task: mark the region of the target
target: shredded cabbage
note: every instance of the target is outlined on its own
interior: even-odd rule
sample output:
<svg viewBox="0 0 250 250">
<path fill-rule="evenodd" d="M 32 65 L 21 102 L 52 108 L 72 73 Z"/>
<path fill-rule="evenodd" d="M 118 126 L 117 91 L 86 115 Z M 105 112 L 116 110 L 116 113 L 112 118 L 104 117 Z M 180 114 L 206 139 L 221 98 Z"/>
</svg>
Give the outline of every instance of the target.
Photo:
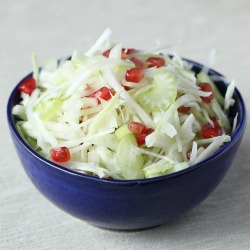
<svg viewBox="0 0 250 250">
<path fill-rule="evenodd" d="M 32 54 L 33 75 L 38 87 L 29 95 L 21 92 L 22 101 L 13 108 L 13 114 L 20 118 L 16 125 L 21 135 L 31 147 L 45 157 L 51 159 L 50 153 L 53 148 L 62 147 L 69 147 L 71 161 L 60 163 L 63 167 L 82 173 L 95 175 L 101 178 L 130 179 L 149 178 L 167 174 L 182 170 L 209 157 L 225 143 L 229 141 L 231 133 L 235 131 L 237 123 L 237 115 L 234 120 L 232 127 L 228 117 L 229 108 L 234 105 L 233 95 L 235 87 L 235 82 L 231 81 L 224 98 L 209 75 L 206 66 L 197 76 L 191 65 L 174 54 L 173 58 L 163 55 L 123 48 L 121 43 L 111 43 L 111 30 L 107 29 L 87 52 L 83 53 L 74 50 L 71 58 L 61 61 L 49 60 L 39 72 L 36 54 Z M 205 123 L 214 128 L 213 118 L 216 118 L 222 133 L 210 138 L 201 138 L 200 132 Z M 143 67 L 143 76 L 139 82 L 127 80 L 126 76 L 129 69 Z M 201 90 L 198 83 L 205 81 L 212 85 L 215 98 L 211 103 L 203 103 L 202 98 L 209 97 L 212 93 Z M 151 57 L 164 59 L 165 65 L 148 67 L 147 60 Z M 130 123 L 142 125 L 145 132 L 139 135 L 128 127 Z M 179 112 L 182 107 L 187 108 L 187 112 Z M 102 97 L 102 90 L 107 92 Z M 137 65 L 138 61 L 144 65 Z M 144 142 L 140 141 L 144 135 Z"/>
</svg>

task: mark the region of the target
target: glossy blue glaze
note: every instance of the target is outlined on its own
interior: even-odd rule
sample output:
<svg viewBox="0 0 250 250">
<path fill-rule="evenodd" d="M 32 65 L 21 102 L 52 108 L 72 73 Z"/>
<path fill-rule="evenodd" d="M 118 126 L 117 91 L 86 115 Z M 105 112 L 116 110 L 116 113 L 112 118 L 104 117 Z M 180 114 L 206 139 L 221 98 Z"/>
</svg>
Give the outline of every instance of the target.
<svg viewBox="0 0 250 250">
<path fill-rule="evenodd" d="M 68 213 L 92 224 L 102 228 L 118 230 L 134 230 L 147 228 L 162 224 L 174 219 L 194 207 L 207 197 L 211 192 L 220 182 L 231 165 L 241 141 L 246 125 L 246 112 L 244 102 L 237 88 L 234 95 L 236 103 L 230 112 L 230 117 L 234 117 L 237 112 L 239 117 L 236 131 L 232 137 L 232 141 L 226 144 L 211 157 L 202 162 L 182 171 L 168 175 L 149 179 L 137 180 L 122 180 L 100 179 L 97 177 L 77 173 L 66 169 L 41 157 L 27 145 L 18 133 L 15 127 L 15 119 L 11 114 L 11 110 L 13 106 L 20 101 L 16 86 L 9 99 L 7 110 L 8 121 L 11 134 L 18 155 L 27 174 L 33 183 L 41 193 L 57 206 Z M 216 83 L 221 92 L 225 92 L 227 86 L 221 81 Z M 189 61 L 193 64 L 193 68 L 196 72 L 200 71 L 202 65 Z M 222 76 L 215 71 L 209 70 L 211 75 Z"/>
</svg>

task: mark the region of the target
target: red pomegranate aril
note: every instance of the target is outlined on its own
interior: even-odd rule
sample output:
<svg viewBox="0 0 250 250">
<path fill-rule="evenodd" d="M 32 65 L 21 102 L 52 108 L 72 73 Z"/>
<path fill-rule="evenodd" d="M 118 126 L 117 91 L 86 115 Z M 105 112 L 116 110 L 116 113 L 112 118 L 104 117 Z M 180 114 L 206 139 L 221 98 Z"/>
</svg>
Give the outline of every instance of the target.
<svg viewBox="0 0 250 250">
<path fill-rule="evenodd" d="M 213 122 L 215 128 L 220 129 L 221 129 L 221 127 L 216 117 L 212 117 L 211 119 Z"/>
<path fill-rule="evenodd" d="M 131 48 L 127 49 L 123 48 L 122 51 L 122 57 L 121 55 L 122 59 L 126 59 L 128 55 L 130 55 L 138 51 L 136 50 Z"/>
<path fill-rule="evenodd" d="M 128 91 L 132 88 L 131 87 L 123 85 L 122 85 L 125 90 Z"/>
<path fill-rule="evenodd" d="M 28 94 L 29 95 L 33 94 L 32 93 L 36 88 L 36 82 L 34 78 L 32 77 L 25 79 L 23 82 L 22 81 L 18 87 L 19 92 Z"/>
<path fill-rule="evenodd" d="M 50 153 L 51 155 L 51 159 L 56 162 L 68 162 L 70 159 L 70 152 L 68 148 L 69 147 L 59 147 L 57 148 L 53 148 Z"/>
<path fill-rule="evenodd" d="M 106 50 L 105 53 L 104 51 L 102 55 L 106 57 L 110 57 L 109 56 L 111 49 Z"/>
<path fill-rule="evenodd" d="M 147 135 L 151 134 L 151 133 L 155 131 L 151 128 L 147 128 L 144 133 L 140 134 L 136 136 L 137 144 L 140 146 L 145 144 L 145 140 Z"/>
<path fill-rule="evenodd" d="M 192 150 L 192 149 L 189 149 L 188 151 L 187 149 L 186 156 L 189 161 L 191 156 Z"/>
<path fill-rule="evenodd" d="M 177 109 L 178 111 L 179 112 L 185 114 L 187 114 L 189 112 L 190 108 L 191 107 L 181 106 Z"/>
<path fill-rule="evenodd" d="M 138 83 L 143 79 L 144 75 L 144 70 L 141 68 L 132 68 L 128 70 L 127 71 L 125 76 L 125 80 L 131 82 Z"/>
<path fill-rule="evenodd" d="M 205 83 L 199 83 L 198 85 L 202 91 L 207 92 L 211 92 L 211 94 L 209 96 L 205 97 L 201 96 L 202 101 L 205 103 L 212 103 L 210 102 L 214 99 L 214 95 L 212 87 L 210 83 L 203 82 Z"/>
<path fill-rule="evenodd" d="M 137 136 L 136 135 L 136 139 L 138 146 L 141 146 L 145 144 L 145 140 L 147 135 L 146 134 L 142 134 Z"/>
<path fill-rule="evenodd" d="M 200 131 L 200 137 L 204 139 L 206 139 L 216 137 L 222 135 L 222 130 L 219 128 L 214 127 L 210 124 L 209 123 L 204 125 L 203 125 Z"/>
<path fill-rule="evenodd" d="M 137 67 L 143 68 L 144 67 L 144 63 L 139 59 L 135 57 L 131 57 L 133 58 L 128 59 L 133 62 L 136 66 Z"/>
<path fill-rule="evenodd" d="M 126 56 L 134 53 L 138 51 L 134 49 L 129 48 L 131 49 L 127 49 L 123 48 L 122 51 L 121 57 L 122 59 L 126 59 L 128 57 Z M 111 49 L 106 50 L 104 53 L 103 51 L 103 56 L 108 57 L 109 57 L 109 56 Z"/>
<path fill-rule="evenodd" d="M 130 122 L 128 125 L 129 130 L 134 134 L 137 136 L 142 134 L 146 132 L 147 131 L 147 127 L 143 124 L 138 122 Z"/>
<path fill-rule="evenodd" d="M 101 88 L 90 95 L 88 96 L 90 97 L 97 98 L 98 100 L 98 104 L 102 103 L 100 102 L 100 98 L 101 99 L 108 101 L 107 100 L 111 99 L 112 96 L 111 92 L 112 94 L 112 90 L 106 87 L 103 87 Z"/>
<path fill-rule="evenodd" d="M 145 144 L 145 139 L 147 135 L 151 134 L 151 133 L 155 130 L 151 128 L 147 128 L 144 124 L 137 122 L 130 122 L 128 125 L 129 130 L 135 135 L 137 142 L 138 145 L 140 146 Z"/>
<path fill-rule="evenodd" d="M 165 66 L 165 60 L 163 58 L 157 57 L 149 57 L 149 59 L 148 57 L 146 61 L 148 64 L 148 68 L 152 67 L 156 67 L 158 68 L 164 66 Z"/>
<path fill-rule="evenodd" d="M 147 128 L 145 132 L 146 135 L 148 135 L 154 132 L 154 129 L 152 128 Z"/>
<path fill-rule="evenodd" d="M 125 49 L 123 47 L 122 51 L 127 55 L 130 55 L 137 52 L 137 50 L 133 48 L 129 48 Z"/>
</svg>

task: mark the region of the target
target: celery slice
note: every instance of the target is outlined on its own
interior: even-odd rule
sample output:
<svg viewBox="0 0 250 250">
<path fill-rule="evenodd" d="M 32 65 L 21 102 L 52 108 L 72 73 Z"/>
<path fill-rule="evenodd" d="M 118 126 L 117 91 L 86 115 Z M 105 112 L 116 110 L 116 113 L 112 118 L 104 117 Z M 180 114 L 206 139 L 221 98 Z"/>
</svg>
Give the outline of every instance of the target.
<svg viewBox="0 0 250 250">
<path fill-rule="evenodd" d="M 115 132 L 115 134 L 118 139 L 122 139 L 125 135 L 130 134 L 131 134 L 131 131 L 129 129 L 127 124 L 124 124 L 124 125 L 118 128 Z"/>
<path fill-rule="evenodd" d="M 126 179 L 137 179 L 144 178 L 144 173 L 142 169 L 142 168 L 144 164 L 144 159 L 143 155 L 139 152 L 135 150 L 134 150 L 132 146 L 137 146 L 137 144 L 135 136 L 131 133 L 124 136 L 121 140 L 118 145 L 116 154 L 117 160 L 117 162 L 121 169 L 122 176 Z"/>
<path fill-rule="evenodd" d="M 62 104 L 62 100 L 58 98 L 54 98 L 56 99 L 45 100 L 39 103 L 35 108 L 35 109 L 39 114 L 40 118 L 44 121 L 52 119 L 53 117 L 60 108 Z"/>
<path fill-rule="evenodd" d="M 151 166 L 144 169 L 145 176 L 146 178 L 150 178 L 164 175 L 170 173 L 172 168 L 173 168 L 174 164 L 170 163 L 166 163 L 164 164 L 159 165 L 155 164 L 152 164 Z"/>
<path fill-rule="evenodd" d="M 161 69 L 156 70 L 153 76 L 153 82 L 145 87 L 144 91 L 140 91 L 140 92 L 136 97 L 136 99 L 141 106 L 148 112 L 156 111 L 165 110 L 175 101 L 177 94 L 176 78 L 175 77 L 171 72 L 164 68 L 159 68 Z"/>
</svg>

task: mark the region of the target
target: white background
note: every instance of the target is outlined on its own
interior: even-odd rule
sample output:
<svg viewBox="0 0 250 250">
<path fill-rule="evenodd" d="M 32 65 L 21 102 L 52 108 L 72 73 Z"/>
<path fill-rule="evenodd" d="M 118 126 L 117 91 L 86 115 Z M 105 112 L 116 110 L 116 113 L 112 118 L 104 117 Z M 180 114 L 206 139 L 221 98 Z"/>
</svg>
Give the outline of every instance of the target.
<svg viewBox="0 0 250 250">
<path fill-rule="evenodd" d="M 0 109 L 1 114 L 0 133 L 0 249 L 116 249 L 120 250 L 131 249 L 241 249 L 250 249 L 250 156 L 249 152 L 250 142 L 250 135 L 248 127 L 236 158 L 232 167 L 220 185 L 203 203 L 174 222 L 153 229 L 129 233 L 106 231 L 94 227 L 63 212 L 49 202 L 35 189 L 24 172 L 15 152 L 10 138 L 6 120 L 6 107 L 8 96 L 13 88 L 21 78 L 31 71 L 31 54 L 34 50 L 38 55 L 40 65 L 50 58 L 59 58 L 70 54 L 75 49 L 82 51 L 87 50 L 106 27 L 112 28 L 114 41 L 123 43 L 125 47 L 148 49 L 154 47 L 157 40 L 165 44 L 177 44 L 181 38 L 181 43 L 171 48 L 167 52 L 176 51 L 179 55 L 206 64 L 210 50 L 215 48 L 217 53 L 213 68 L 235 81 L 249 108 L 250 95 L 250 1 L 244 0 L 204 1 L 125 0 L 119 1 L 49 0 L 37 1 L 28 0 L 22 1 L 0 0 Z"/>
</svg>

